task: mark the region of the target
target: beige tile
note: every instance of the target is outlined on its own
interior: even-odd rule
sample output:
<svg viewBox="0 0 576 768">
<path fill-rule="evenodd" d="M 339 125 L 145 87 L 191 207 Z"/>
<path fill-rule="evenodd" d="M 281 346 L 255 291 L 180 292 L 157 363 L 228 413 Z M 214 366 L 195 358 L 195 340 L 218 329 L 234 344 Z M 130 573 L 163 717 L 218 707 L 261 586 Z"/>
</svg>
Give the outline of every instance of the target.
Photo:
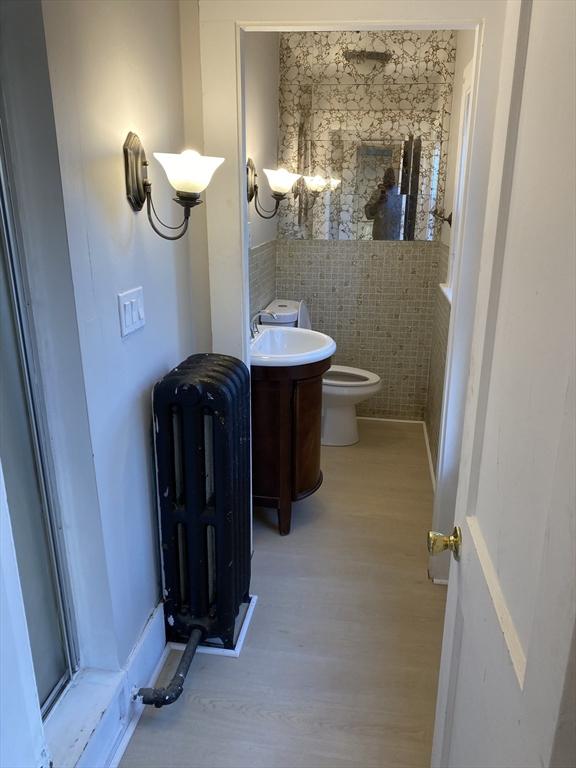
<svg viewBox="0 0 576 768">
<path fill-rule="evenodd" d="M 277 240 L 276 293 L 279 297 L 305 300 L 309 308 L 313 327 L 331 336 L 336 341 L 337 349 L 334 362 L 372 371 L 381 376 L 382 388 L 380 392 L 359 405 L 359 415 L 403 419 L 423 419 L 428 397 L 428 378 L 432 345 L 432 334 L 438 278 L 440 244 L 435 242 L 368 241 L 364 242 L 285 240 Z"/>
</svg>

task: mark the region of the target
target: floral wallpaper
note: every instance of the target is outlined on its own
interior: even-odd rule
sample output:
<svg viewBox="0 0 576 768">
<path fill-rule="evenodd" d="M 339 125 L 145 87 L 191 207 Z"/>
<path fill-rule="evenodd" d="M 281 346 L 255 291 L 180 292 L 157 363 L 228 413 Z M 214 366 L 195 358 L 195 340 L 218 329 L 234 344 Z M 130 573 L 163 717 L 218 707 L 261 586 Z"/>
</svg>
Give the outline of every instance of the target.
<svg viewBox="0 0 576 768">
<path fill-rule="evenodd" d="M 299 189 L 280 208 L 279 239 L 372 239 L 372 222 L 366 217 L 365 206 L 387 167 L 394 167 L 398 185 L 403 143 L 411 134 L 422 139 L 421 161 L 416 210 L 415 239 L 439 239 L 440 225 L 429 213 L 436 207 L 443 207 L 447 149 L 457 37 L 453 31 L 382 31 L 376 32 L 295 32 L 280 34 L 280 117 L 278 165 L 303 174 L 338 178 L 342 181 L 338 188 L 321 193 L 315 201 Z M 346 52 L 388 52 L 388 62 L 347 56 Z"/>
</svg>

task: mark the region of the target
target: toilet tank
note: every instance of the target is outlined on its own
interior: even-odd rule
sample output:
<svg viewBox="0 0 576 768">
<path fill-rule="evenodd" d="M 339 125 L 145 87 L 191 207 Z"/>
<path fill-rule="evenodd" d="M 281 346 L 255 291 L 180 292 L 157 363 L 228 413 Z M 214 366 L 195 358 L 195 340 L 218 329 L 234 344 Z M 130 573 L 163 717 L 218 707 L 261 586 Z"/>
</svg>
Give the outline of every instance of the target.
<svg viewBox="0 0 576 768">
<path fill-rule="evenodd" d="M 275 299 L 264 308 L 261 320 L 261 325 L 277 325 L 293 327 L 301 327 L 311 329 L 311 324 L 308 309 L 304 301 L 285 299 Z M 277 317 L 276 319 L 264 313 L 274 313 Z"/>
<path fill-rule="evenodd" d="M 297 326 L 298 319 L 299 301 L 293 300 L 275 299 L 264 308 L 261 320 L 261 325 L 277 325 L 294 327 Z M 277 315 L 276 319 L 264 313 L 273 313 Z"/>
</svg>

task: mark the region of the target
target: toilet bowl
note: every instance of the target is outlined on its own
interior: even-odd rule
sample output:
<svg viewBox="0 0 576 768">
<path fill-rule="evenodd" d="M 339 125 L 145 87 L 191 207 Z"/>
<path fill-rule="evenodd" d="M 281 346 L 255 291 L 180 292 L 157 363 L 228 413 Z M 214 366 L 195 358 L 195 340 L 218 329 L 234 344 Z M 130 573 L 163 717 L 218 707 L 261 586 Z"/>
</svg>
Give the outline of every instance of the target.
<svg viewBox="0 0 576 768">
<path fill-rule="evenodd" d="M 347 366 L 333 365 L 323 377 L 322 404 L 323 411 L 322 418 L 322 444 L 334 446 L 351 445 L 359 441 L 357 424 L 356 405 L 380 391 L 382 384 L 380 376 L 372 372 Z"/>
<path fill-rule="evenodd" d="M 323 377 L 322 402 L 322 445 L 341 446 L 354 444 L 359 440 L 356 416 L 356 405 L 378 392 L 382 386 L 380 377 L 372 372 L 352 367 L 333 364 Z M 293 326 L 312 328 L 306 303 L 302 301 L 275 299 L 263 311 L 262 324 Z"/>
</svg>

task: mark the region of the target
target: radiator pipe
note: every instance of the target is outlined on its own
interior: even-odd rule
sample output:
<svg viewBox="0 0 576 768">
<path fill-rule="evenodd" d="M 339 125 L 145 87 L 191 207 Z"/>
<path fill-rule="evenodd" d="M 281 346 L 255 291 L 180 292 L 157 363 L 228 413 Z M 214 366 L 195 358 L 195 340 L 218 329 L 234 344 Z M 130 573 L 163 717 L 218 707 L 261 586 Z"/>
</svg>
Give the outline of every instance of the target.
<svg viewBox="0 0 576 768">
<path fill-rule="evenodd" d="M 179 698 L 182 692 L 185 679 L 197 648 L 206 633 L 202 628 L 193 628 L 191 634 L 174 675 L 168 686 L 161 688 L 140 688 L 135 697 L 142 697 L 142 702 L 147 705 L 153 705 L 157 708 L 171 704 Z"/>
</svg>

